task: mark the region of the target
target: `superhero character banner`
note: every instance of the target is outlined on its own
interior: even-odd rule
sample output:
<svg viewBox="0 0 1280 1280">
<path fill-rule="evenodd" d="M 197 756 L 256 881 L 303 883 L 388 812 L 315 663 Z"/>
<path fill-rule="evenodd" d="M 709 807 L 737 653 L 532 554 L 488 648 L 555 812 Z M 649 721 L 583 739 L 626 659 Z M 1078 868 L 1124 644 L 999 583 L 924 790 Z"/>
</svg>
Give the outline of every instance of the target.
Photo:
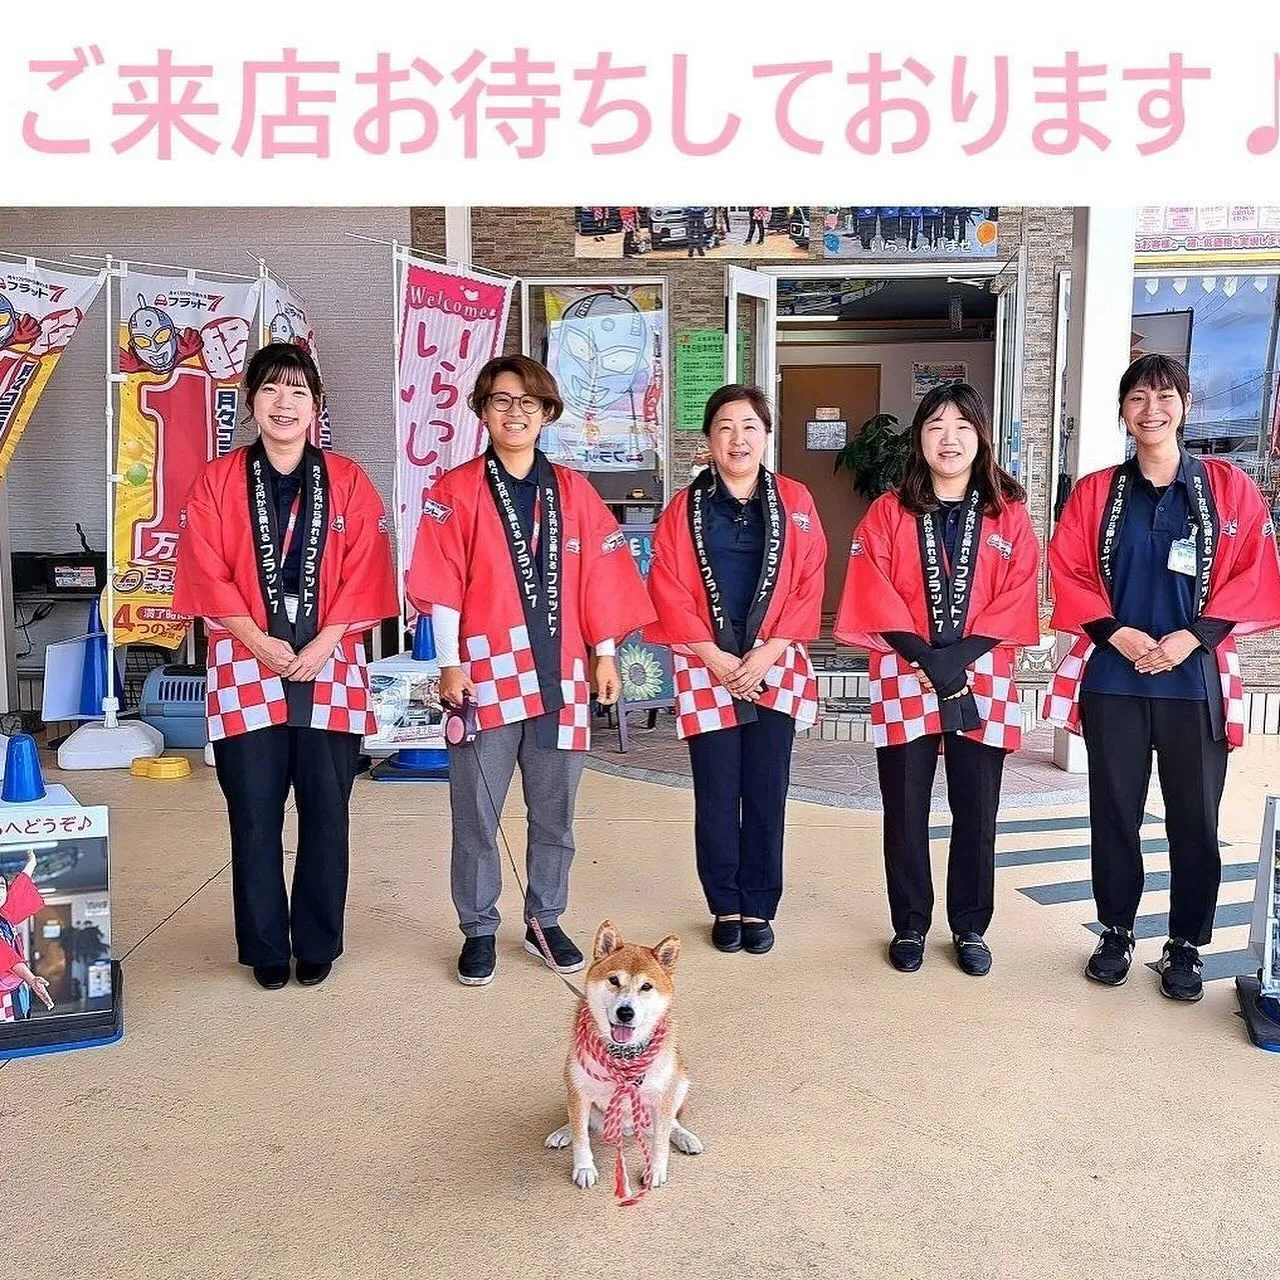
<svg viewBox="0 0 1280 1280">
<path fill-rule="evenodd" d="M 37 403 L 56 366 L 102 286 L 106 273 L 91 275 L 60 272 L 28 260 L 23 266 L 0 261 L 0 477 L 4 476 Z"/>
<path fill-rule="evenodd" d="M 114 518 L 115 612 L 111 623 L 116 644 L 142 642 L 174 650 L 182 644 L 191 621 L 172 609 L 181 508 L 200 467 L 231 449 L 237 422 L 238 393 L 262 282 L 215 282 L 191 273 L 184 277 L 147 275 L 126 266 L 120 277 L 119 368 L 121 375 L 116 471 L 122 478 L 116 489 Z"/>
<path fill-rule="evenodd" d="M 539 441 L 550 460 L 585 472 L 657 470 L 668 427 L 664 380 L 666 353 L 666 320 L 660 285 L 589 285 L 544 287 L 542 291 L 546 321 L 546 364 L 557 381 L 566 408 L 560 419 L 545 428 Z"/>
<path fill-rule="evenodd" d="M 263 297 L 260 315 L 261 326 L 260 341 L 262 345 L 272 342 L 293 343 L 309 353 L 321 374 L 323 385 L 323 372 L 320 362 L 315 335 L 310 322 L 306 305 L 287 285 L 268 274 L 263 279 Z M 330 449 L 333 444 L 328 396 L 323 395 L 319 412 L 309 432 L 309 442 L 322 449 Z"/>
<path fill-rule="evenodd" d="M 481 454 L 488 443 L 485 427 L 466 403 L 482 365 L 502 351 L 514 281 L 455 270 L 445 264 L 427 264 L 408 258 L 401 279 L 401 326 L 396 413 L 397 528 L 402 572 L 410 565 L 426 492 L 447 471 Z M 416 615 L 409 605 L 409 622 Z"/>
</svg>

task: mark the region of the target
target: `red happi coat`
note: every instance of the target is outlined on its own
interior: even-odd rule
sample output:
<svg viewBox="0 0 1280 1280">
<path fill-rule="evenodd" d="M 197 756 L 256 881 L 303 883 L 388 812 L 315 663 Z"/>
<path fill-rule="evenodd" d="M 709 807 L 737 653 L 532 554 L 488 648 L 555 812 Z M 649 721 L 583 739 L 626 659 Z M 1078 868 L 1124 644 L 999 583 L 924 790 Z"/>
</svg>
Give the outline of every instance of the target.
<svg viewBox="0 0 1280 1280">
<path fill-rule="evenodd" d="M 269 627 L 268 609 L 259 580 L 259 566 L 249 508 L 247 462 L 252 447 L 247 445 L 206 466 L 187 495 L 177 563 L 174 608 L 181 613 L 205 618 L 208 629 L 207 736 L 213 741 L 289 721 L 286 683 L 218 623 L 221 618 L 248 615 L 266 632 Z M 365 735 L 375 733 L 362 633 L 400 612 L 386 517 L 380 497 L 363 469 L 350 458 L 325 451 L 323 459 L 328 479 L 328 511 L 319 572 L 318 627 L 342 623 L 347 630 L 314 682 L 309 727 Z"/>
<path fill-rule="evenodd" d="M 486 454 L 450 470 L 436 482 L 426 497 L 407 580 L 407 596 L 419 613 L 429 613 L 435 604 L 460 612 L 459 648 L 462 668 L 474 686 L 480 730 L 542 716 L 544 703 L 537 662 L 506 531 L 488 479 Z M 540 452 L 536 464 L 554 473 L 561 507 L 558 670 L 543 673 L 543 682 L 559 680 L 562 704 L 557 717 L 556 745 L 559 749 L 585 751 L 591 747 L 588 650 L 611 638 L 616 642 L 654 617 L 642 578 L 618 525 L 584 473 L 548 463 Z M 541 517 L 535 547 L 548 535 Z"/>
<path fill-rule="evenodd" d="M 1237 467 L 1217 459 L 1183 455 L 1190 483 L 1192 516 L 1203 526 L 1207 517 L 1215 526 L 1210 562 L 1201 592 L 1197 615 L 1232 622 L 1234 628 L 1213 651 L 1222 697 L 1223 728 L 1229 749 L 1243 745 L 1245 730 L 1244 691 L 1234 637 L 1280 627 L 1280 563 L 1271 516 L 1253 480 Z M 1051 626 L 1079 636 L 1052 676 L 1043 704 L 1043 717 L 1056 725 L 1080 734 L 1079 699 L 1086 666 L 1095 648 L 1083 625 L 1114 616 L 1102 566 L 1104 525 L 1120 467 L 1114 466 L 1084 476 L 1071 492 L 1048 548 L 1054 609 Z M 1197 476 L 1202 476 L 1208 490 L 1206 505 L 1198 514 Z"/>
<path fill-rule="evenodd" d="M 0 932 L 0 1022 L 16 1021 L 15 994 L 24 981 L 12 970 L 27 959 L 23 953 L 21 938 L 16 936 L 16 927 L 36 915 L 45 905 L 44 898 L 27 873 L 21 871 L 8 887 L 6 900 L 0 908 L 0 916 L 15 932 L 15 940 L 11 945 Z"/>
<path fill-rule="evenodd" d="M 654 534 L 648 587 L 659 617 L 644 632 L 646 640 L 671 646 L 676 695 L 677 733 L 680 738 L 739 725 L 739 705 L 704 662 L 687 648 L 691 643 L 718 643 L 690 527 L 690 486 L 676 494 L 659 519 Z M 754 645 L 776 638 L 792 641 L 764 677 L 765 690 L 756 704 L 794 717 L 798 733 L 816 723 L 818 708 L 817 682 L 804 642 L 819 636 L 827 543 L 811 494 L 804 485 L 783 475 L 773 475 L 781 505 L 783 545 L 776 579 Z"/>
<path fill-rule="evenodd" d="M 876 498 L 855 531 L 834 633 L 841 642 L 869 649 L 869 690 L 873 743 L 876 747 L 900 745 L 926 735 L 942 733 L 937 694 L 923 692 L 915 669 L 882 637 L 884 632 L 906 631 L 931 640 L 917 516 L 907 511 L 893 492 Z M 1011 751 L 1021 746 L 1022 712 L 1014 676 L 1016 647 L 1039 643 L 1037 572 L 1040 559 L 1037 538 L 1024 503 L 1006 502 L 998 515 L 983 514 L 977 535 L 973 585 L 961 636 L 985 636 L 1002 642 L 973 662 L 972 692 L 981 724 L 963 736 Z"/>
</svg>

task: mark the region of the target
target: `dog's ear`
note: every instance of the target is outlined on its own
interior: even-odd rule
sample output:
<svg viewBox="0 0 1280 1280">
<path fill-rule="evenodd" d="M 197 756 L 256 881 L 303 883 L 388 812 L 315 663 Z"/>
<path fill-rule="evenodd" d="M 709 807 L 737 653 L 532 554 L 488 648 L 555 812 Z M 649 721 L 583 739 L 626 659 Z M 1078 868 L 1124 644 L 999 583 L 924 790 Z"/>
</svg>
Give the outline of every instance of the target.
<svg viewBox="0 0 1280 1280">
<path fill-rule="evenodd" d="M 623 940 L 617 927 L 611 920 L 606 919 L 599 925 L 594 939 L 593 952 L 594 959 L 598 960 L 620 949 L 623 944 Z"/>
<path fill-rule="evenodd" d="M 681 953 L 681 942 L 677 935 L 672 934 L 664 938 L 653 948 L 653 952 L 662 968 L 669 972 L 673 970 Z"/>
</svg>

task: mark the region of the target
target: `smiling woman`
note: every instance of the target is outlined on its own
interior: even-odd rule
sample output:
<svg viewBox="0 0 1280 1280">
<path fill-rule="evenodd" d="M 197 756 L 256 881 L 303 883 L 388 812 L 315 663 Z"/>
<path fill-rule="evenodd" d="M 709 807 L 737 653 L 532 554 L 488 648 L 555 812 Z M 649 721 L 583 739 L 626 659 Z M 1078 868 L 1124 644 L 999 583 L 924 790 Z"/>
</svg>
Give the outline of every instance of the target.
<svg viewBox="0 0 1280 1280">
<path fill-rule="evenodd" d="M 956 383 L 937 386 L 922 398 L 910 428 L 910 449 L 900 489 L 877 498 L 856 530 L 835 628 L 837 640 L 868 648 L 873 738 L 884 808 L 884 855 L 892 927 L 889 961 L 904 973 L 920 969 L 934 904 L 928 835 L 931 788 L 940 752 L 944 758 L 953 821 L 947 873 L 947 914 L 958 965 L 970 976 L 987 974 L 993 960 L 984 936 L 993 916 L 996 819 L 1005 757 L 1021 743 L 1022 712 L 1013 678 L 1016 647 L 1038 642 L 1038 546 L 1021 486 L 996 463 L 987 405 L 972 385 Z"/>
<path fill-rule="evenodd" d="M 323 981 L 341 951 L 348 875 L 348 801 L 356 773 L 361 735 L 374 733 L 362 633 L 399 610 L 385 511 L 372 482 L 354 460 L 310 446 L 306 440 L 322 399 L 319 374 L 309 353 L 290 343 L 270 343 L 251 358 L 243 379 L 244 400 L 260 437 L 207 466 L 191 488 L 183 510 L 173 607 L 182 613 L 205 618 L 208 628 L 208 729 L 231 826 L 233 893 L 238 958 L 268 990 L 286 986 L 293 957 L 299 982 L 309 986 Z M 291 903 L 284 887 L 282 834 L 285 805 L 292 784 L 297 804 L 300 838 Z"/>
<path fill-rule="evenodd" d="M 1102 936 L 1085 970 L 1090 980 L 1118 986 L 1128 977 L 1135 941 L 1133 930 L 1144 884 L 1139 830 L 1155 751 L 1165 805 L 1171 867 L 1169 932 L 1160 963 L 1162 994 L 1193 1002 L 1203 994 L 1199 948 L 1211 939 L 1221 871 L 1217 826 L 1229 749 L 1243 743 L 1243 696 L 1233 636 L 1280 626 L 1280 566 L 1270 514 L 1250 477 L 1226 461 L 1187 453 L 1181 440 L 1192 397 L 1187 369 L 1167 355 L 1146 355 L 1133 363 L 1121 379 L 1117 398 L 1121 422 L 1136 446 L 1127 463 L 1085 476 L 1072 492 L 1049 547 L 1055 627 L 1080 636 L 1055 674 L 1046 708 L 1050 718 L 1083 735 L 1088 751 L 1093 882 Z"/>
</svg>

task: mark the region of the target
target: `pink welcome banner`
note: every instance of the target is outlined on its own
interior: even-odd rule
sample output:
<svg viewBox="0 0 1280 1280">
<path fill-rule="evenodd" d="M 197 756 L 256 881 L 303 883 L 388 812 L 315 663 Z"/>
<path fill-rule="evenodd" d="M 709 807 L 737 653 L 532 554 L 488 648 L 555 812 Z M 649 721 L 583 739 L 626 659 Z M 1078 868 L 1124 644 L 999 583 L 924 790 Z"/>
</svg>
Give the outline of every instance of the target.
<svg viewBox="0 0 1280 1280">
<path fill-rule="evenodd" d="M 466 403 L 480 368 L 502 350 L 514 281 L 461 271 L 442 264 L 426 264 L 408 258 L 401 279 L 396 445 L 397 517 L 401 573 L 408 572 L 426 491 L 447 471 L 483 453 L 487 431 Z"/>
</svg>

